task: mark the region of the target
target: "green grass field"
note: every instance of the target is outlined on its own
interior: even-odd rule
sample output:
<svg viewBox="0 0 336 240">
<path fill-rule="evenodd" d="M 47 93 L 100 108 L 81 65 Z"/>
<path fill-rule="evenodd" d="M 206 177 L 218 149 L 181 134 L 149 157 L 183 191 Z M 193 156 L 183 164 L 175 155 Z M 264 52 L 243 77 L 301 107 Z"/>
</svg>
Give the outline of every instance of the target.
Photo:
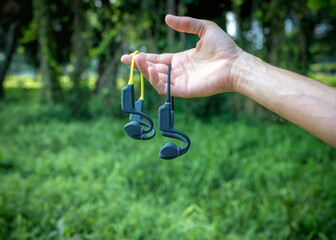
<svg viewBox="0 0 336 240">
<path fill-rule="evenodd" d="M 190 151 L 180 158 L 170 161 L 163 161 L 158 156 L 159 150 L 168 140 L 158 133 L 154 140 L 141 142 L 131 139 L 124 133 L 123 126 L 128 120 L 127 114 L 122 120 L 109 117 L 100 117 L 87 121 L 69 120 L 62 116 L 63 110 L 62 106 L 45 105 L 34 102 L 24 101 L 19 102 L 9 101 L 0 104 L 0 239 L 114 239 L 161 240 L 266 239 L 336 239 L 336 150 L 290 123 L 283 124 L 244 119 L 227 122 L 218 117 L 208 122 L 176 114 L 175 126 L 189 135 L 192 141 Z"/>
</svg>

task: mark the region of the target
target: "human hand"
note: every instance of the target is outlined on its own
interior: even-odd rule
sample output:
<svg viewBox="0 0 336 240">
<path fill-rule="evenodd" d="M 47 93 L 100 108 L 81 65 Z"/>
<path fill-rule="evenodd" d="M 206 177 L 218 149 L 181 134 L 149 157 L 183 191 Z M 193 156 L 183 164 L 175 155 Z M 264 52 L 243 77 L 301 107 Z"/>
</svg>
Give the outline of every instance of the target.
<svg viewBox="0 0 336 240">
<path fill-rule="evenodd" d="M 214 23 L 210 21 L 197 19 L 188 17 L 179 17 L 171 15 L 167 15 L 165 19 L 168 26 L 177 31 L 195 34 L 197 34 L 200 38 L 195 48 L 185 51 L 177 53 L 159 54 L 154 54 L 140 53 L 135 56 L 136 67 L 150 82 L 157 91 L 161 94 L 167 94 L 167 79 L 168 65 L 171 65 L 171 95 L 181 97 L 196 97 L 213 95 L 217 93 L 233 91 L 235 83 L 231 71 L 233 64 L 238 57 L 243 52 L 227 34 L 219 27 Z M 131 65 L 132 54 L 127 54 L 122 56 L 121 61 L 127 65 Z"/>
</svg>

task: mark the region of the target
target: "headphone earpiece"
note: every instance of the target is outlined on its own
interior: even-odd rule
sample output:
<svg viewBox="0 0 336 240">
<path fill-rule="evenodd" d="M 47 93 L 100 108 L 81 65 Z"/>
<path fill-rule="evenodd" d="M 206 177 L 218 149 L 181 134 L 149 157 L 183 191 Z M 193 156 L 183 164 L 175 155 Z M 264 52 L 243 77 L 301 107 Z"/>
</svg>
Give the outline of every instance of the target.
<svg viewBox="0 0 336 240">
<path fill-rule="evenodd" d="M 174 143 L 168 142 L 162 147 L 159 154 L 160 158 L 168 160 L 171 159 L 175 158 L 179 156 L 179 150 L 180 148 L 176 145 Z"/>
<path fill-rule="evenodd" d="M 133 137 L 131 138 L 135 138 L 137 136 L 141 135 L 143 130 L 142 126 L 140 125 L 141 124 L 135 121 L 132 121 L 128 123 L 124 126 L 124 129 L 128 136 Z"/>
<path fill-rule="evenodd" d="M 147 123 L 141 120 L 139 122 L 135 121 L 132 121 L 128 123 L 124 126 L 124 131 L 125 129 L 126 134 L 134 139 L 143 140 L 149 140 L 154 137 L 156 133 L 155 129 L 151 129 L 153 130 L 153 133 L 150 135 L 148 136 L 145 134 L 149 132 L 150 124 Z M 143 128 L 142 125 L 143 125 L 149 128 L 147 129 Z"/>
</svg>

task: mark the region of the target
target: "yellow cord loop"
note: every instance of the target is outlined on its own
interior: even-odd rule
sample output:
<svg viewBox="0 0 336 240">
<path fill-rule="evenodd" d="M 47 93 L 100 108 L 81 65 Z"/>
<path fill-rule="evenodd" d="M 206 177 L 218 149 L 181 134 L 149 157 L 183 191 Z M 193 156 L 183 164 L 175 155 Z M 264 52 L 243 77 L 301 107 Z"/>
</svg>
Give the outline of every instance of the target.
<svg viewBox="0 0 336 240">
<path fill-rule="evenodd" d="M 140 76 L 141 74 L 141 92 L 140 99 L 144 99 L 144 78 L 141 72 Z"/>
<path fill-rule="evenodd" d="M 136 50 L 133 55 L 132 58 L 130 74 L 130 76 L 128 84 L 134 84 L 133 76 L 134 66 L 135 59 L 135 55 L 139 53 L 139 52 L 140 51 Z M 144 79 L 142 74 L 140 71 L 141 83 L 141 94 L 139 99 L 144 99 Z"/>
<path fill-rule="evenodd" d="M 134 65 L 135 59 L 135 55 L 139 53 L 139 52 L 140 51 L 136 50 L 133 55 L 132 57 L 131 68 L 130 72 L 130 76 L 128 84 L 134 84 L 133 77 Z"/>
</svg>

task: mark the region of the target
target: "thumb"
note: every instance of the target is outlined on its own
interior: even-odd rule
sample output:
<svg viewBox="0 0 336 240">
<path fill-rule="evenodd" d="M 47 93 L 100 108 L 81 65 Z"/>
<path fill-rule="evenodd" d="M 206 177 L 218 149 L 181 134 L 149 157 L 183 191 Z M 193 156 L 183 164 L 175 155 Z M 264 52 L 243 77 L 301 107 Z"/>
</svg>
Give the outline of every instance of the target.
<svg viewBox="0 0 336 240">
<path fill-rule="evenodd" d="M 195 34 L 197 34 L 201 39 L 205 33 L 210 25 L 212 25 L 212 22 L 204 20 L 188 17 L 184 17 L 176 16 L 168 14 L 167 16 L 166 14 L 165 20 L 168 26 L 177 31 Z"/>
</svg>

